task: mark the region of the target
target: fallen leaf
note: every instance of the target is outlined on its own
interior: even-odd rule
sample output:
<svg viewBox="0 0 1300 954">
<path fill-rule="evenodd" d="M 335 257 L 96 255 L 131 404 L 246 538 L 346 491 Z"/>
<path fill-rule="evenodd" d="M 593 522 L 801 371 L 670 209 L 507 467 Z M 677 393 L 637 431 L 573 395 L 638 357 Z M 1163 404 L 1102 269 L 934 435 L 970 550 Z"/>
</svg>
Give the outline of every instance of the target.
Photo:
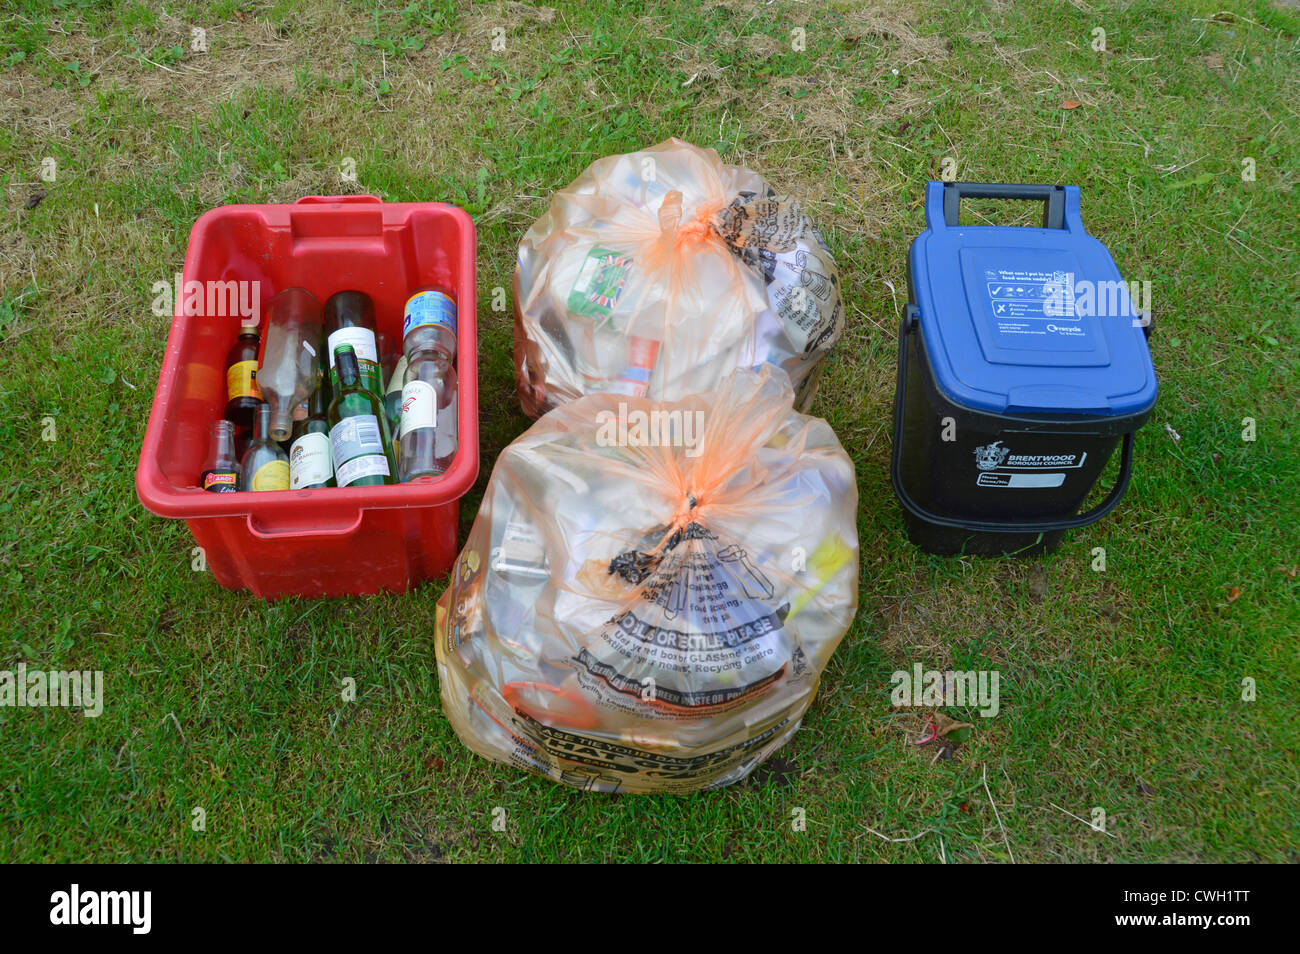
<svg viewBox="0 0 1300 954">
<path fill-rule="evenodd" d="M 975 727 L 970 723 L 954 720 L 940 712 L 936 712 L 932 718 L 938 736 L 945 737 L 952 737 L 952 741 L 960 742 L 969 737 L 969 732 Z M 965 730 L 965 735 L 961 734 L 961 730 Z"/>
<path fill-rule="evenodd" d="M 1068 110 L 1071 110 L 1079 107 L 1083 105 L 1079 100 L 1068 99 L 1061 103 L 1061 108 Z"/>
<path fill-rule="evenodd" d="M 1294 579 L 1300 571 L 1300 567 L 1294 565 L 1289 567 L 1284 566 L 1280 566 L 1276 569 L 1285 574 L 1290 578 Z"/>
<path fill-rule="evenodd" d="M 38 189 L 32 191 L 29 195 L 25 203 L 25 208 L 28 210 L 34 209 L 46 196 L 46 192 Z"/>
<path fill-rule="evenodd" d="M 1227 595 L 1227 599 L 1229 603 L 1233 602 L 1242 595 L 1242 589 L 1236 586 L 1234 586 L 1229 588 Z"/>
<path fill-rule="evenodd" d="M 1152 796 L 1156 794 L 1156 790 L 1144 780 L 1140 779 L 1138 781 L 1137 789 L 1140 794 L 1148 796 Z"/>
</svg>

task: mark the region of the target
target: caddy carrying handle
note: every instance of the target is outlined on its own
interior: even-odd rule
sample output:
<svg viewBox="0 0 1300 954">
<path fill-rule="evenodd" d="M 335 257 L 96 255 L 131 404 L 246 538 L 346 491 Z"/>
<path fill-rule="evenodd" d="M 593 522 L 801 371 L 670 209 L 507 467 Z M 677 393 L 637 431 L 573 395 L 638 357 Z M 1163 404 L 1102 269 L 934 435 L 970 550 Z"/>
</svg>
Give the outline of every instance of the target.
<svg viewBox="0 0 1300 954">
<path fill-rule="evenodd" d="M 960 202 L 964 198 L 989 198 L 1011 200 L 1040 201 L 1044 202 L 1043 228 L 1060 229 L 1065 228 L 1065 187 L 1060 185 L 952 182 L 944 184 L 943 207 L 945 224 L 951 228 L 959 225 Z"/>
<path fill-rule="evenodd" d="M 1118 504 L 1128 488 L 1132 472 L 1133 432 L 1126 433 L 1123 437 L 1120 471 L 1115 485 L 1104 499 L 1093 509 L 1071 517 L 997 521 L 956 518 L 935 513 L 918 504 L 904 488 L 901 476 L 901 450 L 904 420 L 907 339 L 918 327 L 917 309 L 909 303 L 905 310 L 899 333 L 898 373 L 895 398 L 893 447 L 891 457 L 891 479 L 896 495 L 903 507 L 918 518 L 936 525 L 973 532 L 1012 533 L 1043 533 L 1074 529 L 1089 525 L 1110 513 Z"/>
</svg>

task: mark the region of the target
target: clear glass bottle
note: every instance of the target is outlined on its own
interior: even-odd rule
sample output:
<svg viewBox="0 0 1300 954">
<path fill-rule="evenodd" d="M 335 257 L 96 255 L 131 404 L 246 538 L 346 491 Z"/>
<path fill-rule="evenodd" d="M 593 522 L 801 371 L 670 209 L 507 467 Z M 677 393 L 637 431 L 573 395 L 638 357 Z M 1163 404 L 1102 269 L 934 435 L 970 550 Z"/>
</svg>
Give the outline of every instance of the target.
<svg viewBox="0 0 1300 954">
<path fill-rule="evenodd" d="M 422 336 L 428 335 L 436 345 L 446 353 L 449 361 L 454 361 L 457 347 L 457 304 L 448 294 L 433 288 L 421 288 L 408 298 L 403 311 L 403 352 L 409 355 L 411 349 L 408 341 L 411 331 L 420 330 Z"/>
<path fill-rule="evenodd" d="M 253 439 L 246 450 L 240 465 L 241 472 L 239 489 L 251 491 L 273 491 L 289 489 L 290 475 L 287 455 L 271 437 L 272 407 L 264 402 L 255 413 L 255 427 Z"/>
<path fill-rule="evenodd" d="M 321 381 L 321 360 L 319 353 L 322 330 L 321 308 L 316 298 L 303 288 L 290 288 L 277 294 L 268 305 L 263 351 L 256 378 L 264 399 L 271 407 L 271 437 L 277 441 L 290 440 L 295 410 L 307 400 Z"/>
<path fill-rule="evenodd" d="M 397 469 L 389 431 L 380 398 L 372 393 L 361 377 L 356 354 L 350 345 L 344 344 L 335 349 L 334 356 L 339 383 L 329 408 L 330 441 L 337 487 L 386 485 L 397 482 Z"/>
<path fill-rule="evenodd" d="M 239 488 L 240 467 L 235 455 L 235 426 L 230 420 L 219 420 L 212 425 L 212 443 L 208 458 L 200 477 L 200 484 L 203 490 L 210 492 L 236 492 Z"/>
<path fill-rule="evenodd" d="M 454 364 L 457 318 L 455 302 L 437 290 L 423 290 L 410 297 L 404 311 L 404 351 L 407 362 L 401 397 L 399 439 L 402 449 L 399 474 L 403 482 L 431 480 L 445 472 L 454 458 L 458 444 L 458 382 Z"/>
</svg>

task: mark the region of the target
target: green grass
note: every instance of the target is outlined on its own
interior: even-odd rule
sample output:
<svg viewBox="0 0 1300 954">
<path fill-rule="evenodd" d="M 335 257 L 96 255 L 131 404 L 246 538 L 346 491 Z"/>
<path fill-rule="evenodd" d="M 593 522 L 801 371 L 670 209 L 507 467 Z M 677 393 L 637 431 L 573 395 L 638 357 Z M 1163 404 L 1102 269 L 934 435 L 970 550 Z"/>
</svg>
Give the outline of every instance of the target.
<svg viewBox="0 0 1300 954">
<path fill-rule="evenodd" d="M 374 3 L 172 3 L 0 2 L 0 174 L 6 221 L 0 252 L 1 580 L 0 668 L 103 669 L 108 701 L 98 720 L 61 710 L 0 709 L 0 860 L 634 860 L 1293 861 L 1300 768 L 1297 583 L 1300 452 L 1296 445 L 1300 21 L 1269 2 L 1080 4 L 914 3 L 911 26 L 891 1 L 864 15 L 848 4 L 585 2 L 539 16 L 520 7 Z M 467 530 L 495 455 L 527 426 L 513 395 L 509 314 L 490 310 L 490 289 L 508 285 L 519 235 L 591 160 L 676 136 L 715 148 L 803 198 L 837 253 L 851 317 L 814 409 L 832 423 L 859 469 L 862 611 L 825 675 L 821 695 L 773 772 L 726 790 L 687 797 L 592 797 L 482 761 L 460 745 L 440 712 L 431 637 L 440 580 L 406 596 L 266 604 L 192 571 L 188 532 L 141 509 L 132 482 L 169 321 L 150 314 L 151 285 L 179 270 L 190 225 L 209 206 L 359 190 L 391 200 L 453 200 L 478 222 L 483 476 L 461 510 Z M 1135 482 L 1120 510 L 1047 557 L 1025 563 L 928 558 L 907 545 L 887 475 L 896 319 L 906 288 L 905 249 L 922 226 L 921 191 L 949 157 L 963 180 L 1074 182 L 1084 188 L 1084 219 L 1130 278 L 1153 281 L 1161 403 L 1139 438 Z M 913 665 L 999 670 L 1002 706 L 948 762 L 908 743 L 924 728 L 919 710 L 891 709 L 889 674 Z M 208 54 L 190 52 L 191 26 L 208 30 Z M 1104 808 L 1112 838 L 1079 822 Z M 356 159 L 359 184 L 339 183 L 342 158 Z M 492 27 L 507 28 L 507 50 L 490 50 Z M 54 183 L 37 177 L 45 156 L 58 162 Z M 341 701 L 341 679 L 356 679 L 357 702 Z M 807 29 L 807 51 L 789 48 L 795 26 Z M 1107 548 L 1106 572 L 1089 569 L 1096 546 Z M 194 808 L 206 809 L 206 832 L 191 830 Z M 1091 49 L 1096 26 L 1107 30 L 1106 52 Z M 1257 440 L 1241 440 L 1244 417 L 1256 420 Z M 806 811 L 807 831 L 791 830 L 793 809 Z M 1258 699 L 1242 701 L 1244 678 L 1256 680 Z M 1256 181 L 1242 181 L 1243 158 L 1255 159 Z"/>
</svg>

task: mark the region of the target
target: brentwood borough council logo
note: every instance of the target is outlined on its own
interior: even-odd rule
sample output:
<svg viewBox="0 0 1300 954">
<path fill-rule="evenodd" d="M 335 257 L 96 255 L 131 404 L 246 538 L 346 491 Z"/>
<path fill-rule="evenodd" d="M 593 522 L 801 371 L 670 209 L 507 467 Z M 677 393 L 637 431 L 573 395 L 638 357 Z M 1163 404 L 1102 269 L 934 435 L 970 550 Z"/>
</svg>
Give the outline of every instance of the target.
<svg viewBox="0 0 1300 954">
<path fill-rule="evenodd" d="M 1010 449 L 1002 446 L 1000 440 L 993 443 L 977 447 L 974 451 L 975 459 L 977 468 L 982 471 L 992 470 L 1004 463 L 1010 453 Z"/>
</svg>

